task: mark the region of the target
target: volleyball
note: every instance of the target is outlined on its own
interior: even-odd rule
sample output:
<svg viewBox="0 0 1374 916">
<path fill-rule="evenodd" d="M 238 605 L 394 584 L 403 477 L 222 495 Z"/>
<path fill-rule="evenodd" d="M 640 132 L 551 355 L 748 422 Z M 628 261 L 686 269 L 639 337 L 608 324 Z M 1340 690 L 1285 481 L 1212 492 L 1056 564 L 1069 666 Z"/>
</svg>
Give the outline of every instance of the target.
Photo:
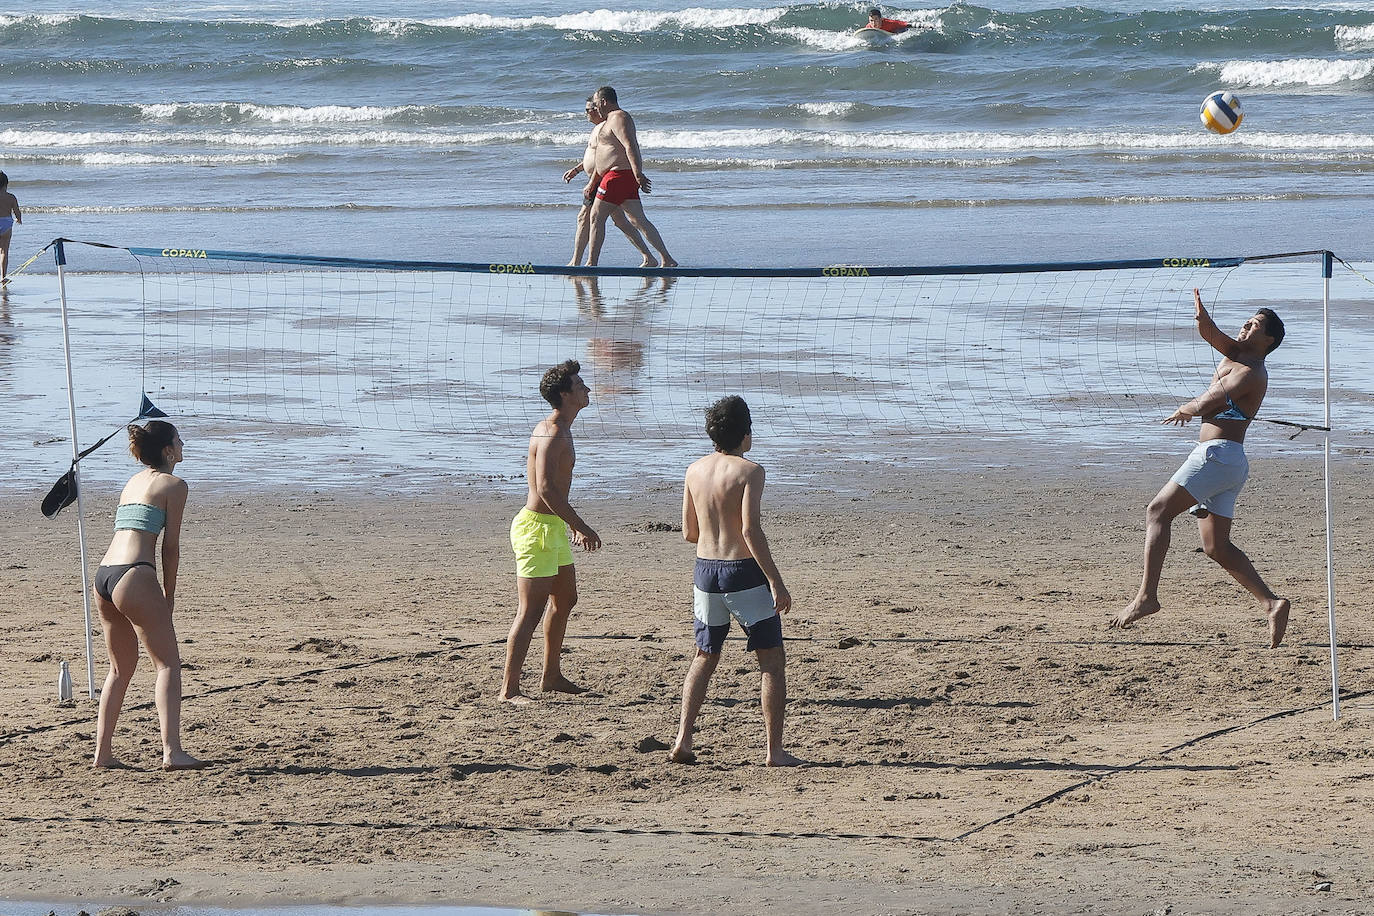
<svg viewBox="0 0 1374 916">
<path fill-rule="evenodd" d="M 1212 132 L 1223 135 L 1232 133 L 1239 127 L 1243 119 L 1240 100 L 1232 91 L 1217 91 L 1207 96 L 1202 104 L 1200 115 L 1202 123 Z"/>
</svg>

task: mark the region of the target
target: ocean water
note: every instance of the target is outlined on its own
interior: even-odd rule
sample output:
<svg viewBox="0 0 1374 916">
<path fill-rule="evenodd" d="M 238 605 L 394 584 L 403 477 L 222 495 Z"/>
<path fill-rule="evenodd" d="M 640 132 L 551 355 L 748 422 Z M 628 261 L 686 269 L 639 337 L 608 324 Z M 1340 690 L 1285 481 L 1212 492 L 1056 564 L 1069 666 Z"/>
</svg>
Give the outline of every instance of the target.
<svg viewBox="0 0 1374 916">
<path fill-rule="evenodd" d="M 560 174 L 580 157 L 588 129 L 582 101 L 598 85 L 618 90 L 637 122 L 654 193 L 644 201 L 676 257 L 686 265 L 945 264 L 1230 255 L 1329 248 L 1367 268 L 1374 197 L 1374 12 L 1365 2 L 1191 3 L 1103 0 L 1082 7 L 1023 1 L 884 8 L 916 26 L 890 46 L 873 50 L 851 36 L 869 3 L 766 5 L 656 1 L 606 8 L 538 0 L 532 3 L 103 3 L 97 13 L 52 0 L 0 8 L 0 165 L 26 210 L 15 233 L 12 264 L 57 236 L 115 244 L 504 263 L 561 263 L 568 258 L 579 191 Z M 825 448 L 852 461 L 931 458 L 890 444 L 925 430 L 987 438 L 1130 442 L 1137 451 L 1173 453 L 1191 432 L 1161 436 L 1153 411 L 1202 384 L 1212 356 L 1192 337 L 1186 282 L 1137 305 L 1106 304 L 1099 323 L 1036 327 L 1034 289 L 1006 299 L 1012 320 L 985 311 L 968 334 L 947 319 L 937 336 L 921 337 L 891 300 L 892 288 L 739 287 L 704 307 L 698 285 L 605 280 L 598 290 L 559 279 L 523 288 L 541 309 L 537 322 L 522 328 L 512 305 L 453 321 L 480 336 L 480 372 L 443 395 L 450 403 L 427 421 L 393 422 L 395 415 L 428 408 L 439 395 L 399 385 L 382 352 L 356 359 L 281 329 L 333 327 L 354 348 L 371 337 L 355 292 L 319 300 L 328 315 L 289 314 L 201 328 L 199 341 L 171 352 L 201 370 L 148 378 L 142 317 L 149 289 L 135 264 L 72 282 L 79 441 L 102 436 L 130 414 L 141 386 L 178 417 L 216 421 L 188 431 L 209 459 L 199 477 L 221 481 L 298 481 L 292 457 L 309 464 L 316 483 L 455 466 L 519 487 L 526 431 L 540 403 L 532 395 L 539 368 L 566 356 L 581 356 L 596 392 L 596 409 L 578 423 L 606 443 L 580 479 L 601 472 L 608 487 L 647 473 L 672 479 L 702 443 L 680 438 L 701 404 L 723 387 L 742 389 L 762 419 L 760 441 L 808 464 L 817 434 L 859 438 Z M 6 392 L 12 424 L 35 445 L 25 457 L 56 477 L 70 452 L 59 323 L 51 257 L 41 258 L 0 303 L 0 391 Z M 1221 291 L 1219 319 L 1229 328 L 1259 305 L 1273 305 L 1291 319 L 1267 412 L 1301 422 L 1321 420 L 1320 286 L 1313 266 L 1239 271 Z M 217 351 L 239 366 L 309 360 L 311 381 L 359 395 L 341 414 L 220 409 L 198 413 L 166 386 L 222 399 L 248 395 L 207 378 Z M 1374 347 L 1366 338 L 1369 283 L 1338 269 L 1332 347 L 1341 436 L 1368 435 Z M 1028 407 L 1017 399 L 1044 364 L 1051 379 L 1085 379 L 1095 362 L 1167 365 L 1167 373 L 1136 377 L 1130 395 L 1152 395 L 1147 407 L 1112 395 L 1113 378 L 1085 423 L 1063 423 L 1051 401 Z M 1241 95 L 1246 120 L 1230 137 L 1208 134 L 1197 118 L 1201 99 L 1228 87 Z M 109 455 L 84 466 L 91 478 L 115 481 L 129 468 Z M 611 230 L 602 264 L 636 264 L 632 250 Z M 439 324 L 385 323 L 392 347 L 414 325 L 429 348 Z M 489 397 L 485 414 L 454 412 L 454 394 Z M 1129 353 L 1142 334 L 1167 358 L 1163 364 Z M 1018 360 L 994 364 L 976 348 L 1019 349 Z M 372 294 L 372 304 L 414 300 L 413 289 Z M 208 300 L 197 314 L 229 314 L 236 300 Z M 1254 435 L 1283 449 L 1285 432 L 1257 425 Z M 731 330 L 729 315 L 779 322 Z M 931 397 L 907 386 L 909 378 L 939 381 Z M 293 424 L 289 443 L 275 442 L 273 422 Z M 674 387 L 688 371 L 705 386 Z"/>
<path fill-rule="evenodd" d="M 28 215 L 13 244 L 20 256 L 56 236 L 137 245 L 546 263 L 567 260 L 578 193 L 560 180 L 586 141 L 583 100 L 598 85 L 612 84 L 636 120 L 654 190 L 645 205 L 680 262 L 696 265 L 767 265 L 848 262 L 914 264 L 1331 249 L 1350 257 L 1367 257 L 1374 181 L 1374 9 L 1364 2 L 1247 3 L 1104 0 L 1078 5 L 1020 1 L 886 7 L 917 26 L 889 47 L 870 50 L 851 36 L 869 3 L 768 4 L 655 0 L 606 7 L 548 0 L 519 4 L 327 0 L 179 5 L 114 0 L 89 11 L 63 0 L 0 5 L 0 162 Z M 1198 120 L 1199 101 L 1218 87 L 1239 93 L 1247 120 L 1231 137 L 1209 135 Z M 634 264 L 631 249 L 613 234 L 602 263 Z"/>
</svg>

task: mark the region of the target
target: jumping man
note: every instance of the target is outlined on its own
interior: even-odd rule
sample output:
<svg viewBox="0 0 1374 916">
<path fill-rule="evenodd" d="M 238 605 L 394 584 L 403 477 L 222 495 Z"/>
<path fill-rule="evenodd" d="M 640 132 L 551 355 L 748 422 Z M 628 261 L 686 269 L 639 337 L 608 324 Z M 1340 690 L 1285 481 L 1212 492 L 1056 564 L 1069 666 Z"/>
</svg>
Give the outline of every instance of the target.
<svg viewBox="0 0 1374 916">
<path fill-rule="evenodd" d="M 1285 333 L 1283 323 L 1274 311 L 1264 307 L 1245 322 L 1235 340 L 1220 330 L 1204 307 L 1198 290 L 1194 290 L 1195 318 L 1200 336 L 1223 356 L 1205 393 L 1181 406 L 1162 423 L 1184 426 L 1195 416 L 1203 420 L 1198 443 L 1186 461 L 1148 506 L 1143 578 L 1136 598 L 1124 609 L 1111 616 L 1111 626 L 1124 628 L 1159 610 L 1158 587 L 1165 557 L 1170 545 L 1171 523 L 1181 512 L 1192 511 L 1198 518 L 1203 550 L 1253 595 L 1266 613 L 1271 647 L 1277 647 L 1285 636 L 1291 603 L 1274 595 L 1244 553 L 1230 541 L 1236 499 L 1248 476 L 1248 464 L 1243 445 L 1244 437 L 1266 394 L 1268 377 L 1264 358 L 1281 344 Z"/>
</svg>

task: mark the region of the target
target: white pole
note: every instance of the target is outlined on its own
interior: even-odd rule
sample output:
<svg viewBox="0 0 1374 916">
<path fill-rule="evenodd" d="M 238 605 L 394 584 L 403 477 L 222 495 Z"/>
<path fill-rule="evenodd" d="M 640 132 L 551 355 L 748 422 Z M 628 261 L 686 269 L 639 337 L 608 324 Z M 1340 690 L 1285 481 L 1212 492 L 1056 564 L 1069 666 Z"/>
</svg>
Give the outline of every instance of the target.
<svg viewBox="0 0 1374 916">
<path fill-rule="evenodd" d="M 65 254 L 62 240 L 56 240 L 55 245 L 55 257 L 58 273 L 65 362 L 73 460 L 72 471 L 72 483 L 76 487 L 77 520 L 85 630 L 85 652 L 88 681 L 88 697 L 95 700 L 91 607 L 84 528 L 84 518 L 82 494 L 79 477 L 79 457 L 80 449 L 77 429 L 67 303 L 65 288 Z"/>
<path fill-rule="evenodd" d="M 1324 424 L 1328 429 L 1324 436 L 1324 474 L 1328 611 L 1333 721 L 1338 721 L 1340 716 L 1340 704 L 1336 621 L 1334 589 L 1332 497 L 1330 464 L 1331 426 L 1330 349 L 1329 299 L 1332 270 L 1332 252 L 1326 251 L 1322 254 L 1323 282 L 1324 379 Z"/>
</svg>

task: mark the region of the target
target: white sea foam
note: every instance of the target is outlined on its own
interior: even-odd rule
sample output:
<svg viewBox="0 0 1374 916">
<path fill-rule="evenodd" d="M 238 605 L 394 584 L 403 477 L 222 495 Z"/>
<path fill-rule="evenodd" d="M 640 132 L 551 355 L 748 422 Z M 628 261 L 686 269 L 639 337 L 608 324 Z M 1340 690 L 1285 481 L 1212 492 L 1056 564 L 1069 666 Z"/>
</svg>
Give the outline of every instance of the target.
<svg viewBox="0 0 1374 916">
<path fill-rule="evenodd" d="M 849 102 L 807 102 L 794 106 L 805 113 L 825 117 L 842 116 L 848 114 L 857 107 L 857 103 Z"/>
<path fill-rule="evenodd" d="M 828 51 L 840 51 L 867 48 L 869 44 L 849 30 L 840 32 L 800 27 L 781 27 L 774 30 L 779 34 L 785 36 L 805 45 Z"/>
<path fill-rule="evenodd" d="M 1232 61 L 1221 63 L 1203 63 L 1194 68 L 1194 72 L 1218 72 L 1221 82 L 1233 88 L 1269 88 L 1285 86 L 1323 87 L 1364 80 L 1374 74 L 1374 60 L 1289 59 L 1273 61 Z"/>
<path fill-rule="evenodd" d="M 1165 133 L 1094 131 L 1049 131 L 1030 133 L 976 132 L 929 132 L 810 131 L 779 129 L 742 129 L 711 131 L 640 131 L 641 144 L 650 149 L 760 148 L 792 145 L 848 150 L 888 150 L 896 152 L 937 153 L 951 150 L 1003 153 L 1040 151 L 1209 149 L 1219 144 L 1261 149 L 1281 149 L 1374 150 L 1374 135 L 1336 133 L 1306 134 L 1251 131 L 1218 138 L 1200 129 L 1195 131 Z"/>
<path fill-rule="evenodd" d="M 752 170 L 811 169 L 823 164 L 828 167 L 851 168 L 892 168 L 916 165 L 928 167 L 973 168 L 1003 167 L 1024 161 L 1017 157 L 978 157 L 974 158 L 923 157 L 918 160 L 890 158 L 838 157 L 821 160 L 813 158 L 794 158 L 790 159 L 733 157 L 684 157 L 671 160 L 671 166 L 689 169 L 735 169 Z"/>
<path fill-rule="evenodd" d="M 1368 50 L 1374 47 L 1374 24 L 1362 26 L 1336 26 L 1334 34 L 1338 47 L 1345 51 L 1362 50 Z"/>
<path fill-rule="evenodd" d="M 958 132 L 859 131 L 782 129 L 640 130 L 641 144 L 650 151 L 760 149 L 784 146 L 819 149 L 924 153 L 959 151 L 1012 154 L 1037 151 L 1214 149 L 1220 147 L 1289 151 L 1326 150 L 1368 153 L 1374 150 L 1374 134 L 1342 133 L 1286 133 L 1243 130 L 1226 137 L 1216 137 L 1199 128 L 1193 131 L 1159 132 L 1110 131 Z M 0 146 L 21 149 L 78 149 L 83 147 L 162 146 L 174 147 L 201 146 L 255 149 L 323 146 L 432 147 L 455 148 L 496 145 L 578 147 L 585 143 L 585 130 L 531 130 L 514 128 L 480 131 L 412 131 L 370 130 L 264 133 L 224 131 L 105 131 L 71 132 L 13 129 L 0 131 Z"/>
<path fill-rule="evenodd" d="M 7 157 L 12 161 L 89 166 L 98 166 L 201 165 L 246 165 L 257 164 L 268 165 L 286 161 L 293 157 L 288 154 L 249 153 L 182 154 L 170 154 L 120 152 L 83 152 L 66 150 L 40 154 L 11 154 Z"/>
<path fill-rule="evenodd" d="M 53 13 L 51 14 L 32 14 L 26 15 L 0 14 L 0 28 L 4 28 L 27 23 L 35 23 L 47 26 L 66 24 L 77 20 L 81 14 L 73 13 Z"/>
<path fill-rule="evenodd" d="M 229 118 L 250 119 L 273 123 L 327 124 L 334 123 L 352 123 L 384 120 L 394 116 L 422 111 L 424 107 L 415 105 L 397 106 L 342 106 L 336 105 L 305 107 L 297 106 L 267 106 L 248 103 L 216 102 L 212 103 L 164 103 L 139 106 L 144 117 L 151 120 L 167 120 L 182 116 L 217 116 Z"/>
<path fill-rule="evenodd" d="M 427 21 L 430 25 L 458 28 L 483 29 L 512 29 L 549 28 L 572 31 L 640 33 L 666 28 L 709 29 L 754 25 L 772 22 L 785 14 L 786 8 L 743 9 L 717 9 L 689 8 L 680 11 L 664 12 L 644 10 L 617 10 L 601 9 L 556 16 L 504 17 L 481 13 L 474 13 Z"/>
</svg>

